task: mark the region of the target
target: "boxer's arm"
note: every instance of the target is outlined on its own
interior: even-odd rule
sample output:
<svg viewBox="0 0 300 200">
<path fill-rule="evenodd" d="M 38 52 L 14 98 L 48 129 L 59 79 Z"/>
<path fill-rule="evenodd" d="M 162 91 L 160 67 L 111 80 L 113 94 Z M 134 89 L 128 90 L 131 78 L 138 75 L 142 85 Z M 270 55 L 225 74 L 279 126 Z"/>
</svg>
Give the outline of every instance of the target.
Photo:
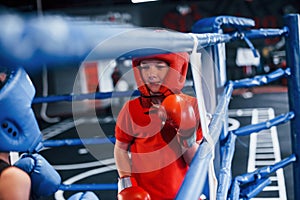
<svg viewBox="0 0 300 200">
<path fill-rule="evenodd" d="M 0 199 L 12 199 L 25 200 L 29 200 L 30 196 L 31 185 L 31 181 L 29 175 L 25 172 L 15 167 L 10 167 L 6 169 L 1 173 L 0 182 Z"/>
<path fill-rule="evenodd" d="M 118 172 L 120 178 L 121 177 L 131 176 L 131 164 L 129 154 L 128 155 L 129 144 L 127 143 L 122 142 L 118 140 L 117 139 L 115 144 L 114 151 L 114 156 Z"/>
<path fill-rule="evenodd" d="M 193 158 L 195 154 L 198 149 L 199 145 L 197 141 L 196 143 L 195 143 L 190 147 L 184 150 L 183 157 L 185 161 L 188 165 L 190 165 Z"/>
<path fill-rule="evenodd" d="M 130 158 L 128 152 L 130 144 L 122 142 L 118 140 L 116 140 L 114 151 L 114 155 L 117 168 L 119 176 L 120 177 L 118 181 L 118 200 L 130 200 L 134 199 L 145 200 L 151 200 L 150 196 L 143 188 L 139 187 L 136 181 L 132 176 L 131 178 L 131 165 Z"/>
</svg>

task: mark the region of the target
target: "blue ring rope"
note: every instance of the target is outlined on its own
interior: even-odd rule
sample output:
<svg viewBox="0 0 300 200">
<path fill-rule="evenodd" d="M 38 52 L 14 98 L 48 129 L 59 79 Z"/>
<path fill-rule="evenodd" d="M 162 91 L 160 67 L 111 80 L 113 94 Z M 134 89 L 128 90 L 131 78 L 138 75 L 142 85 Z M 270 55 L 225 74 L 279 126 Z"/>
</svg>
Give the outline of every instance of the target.
<svg viewBox="0 0 300 200">
<path fill-rule="evenodd" d="M 114 138 L 80 138 L 82 139 L 77 138 L 75 139 L 71 139 L 53 140 L 47 140 L 43 141 L 43 146 L 46 147 L 54 147 L 67 146 L 71 146 L 88 145 L 95 145 L 111 143 L 115 143 L 116 139 Z"/>
<path fill-rule="evenodd" d="M 62 184 L 59 186 L 59 190 L 68 191 L 87 191 L 94 190 L 92 191 L 99 190 L 117 190 L 118 188 L 117 184 L 115 183 L 111 183 L 113 184 L 72 184 L 68 185 Z"/>
<path fill-rule="evenodd" d="M 35 97 L 32 102 L 33 104 L 44 103 L 50 103 L 64 101 L 80 101 L 88 99 L 102 99 L 115 98 L 133 96 L 139 96 L 140 94 L 141 93 L 137 90 L 130 90 L 132 91 L 114 92 L 102 92 L 83 94 L 75 94 L 61 95 L 42 97 Z"/>
</svg>

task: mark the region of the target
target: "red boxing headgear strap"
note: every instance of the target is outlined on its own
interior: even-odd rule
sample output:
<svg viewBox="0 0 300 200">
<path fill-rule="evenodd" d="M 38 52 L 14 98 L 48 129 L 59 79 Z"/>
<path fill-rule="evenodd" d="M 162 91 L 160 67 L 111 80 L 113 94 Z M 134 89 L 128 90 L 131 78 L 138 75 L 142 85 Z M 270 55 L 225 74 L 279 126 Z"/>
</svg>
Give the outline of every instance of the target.
<svg viewBox="0 0 300 200">
<path fill-rule="evenodd" d="M 152 59 L 156 59 L 164 61 L 168 63 L 170 67 L 170 68 L 164 80 L 163 84 L 160 89 L 160 91 L 164 96 L 168 96 L 169 94 L 176 93 L 180 93 L 180 92 L 184 85 L 188 68 L 189 58 L 189 54 L 185 52 L 181 52 L 179 53 L 175 53 L 159 54 L 148 56 L 135 58 L 134 57 L 132 61 L 134 73 L 137 85 L 139 90 L 143 96 L 150 96 L 150 93 L 143 80 L 138 67 L 141 61 L 143 60 Z"/>
</svg>

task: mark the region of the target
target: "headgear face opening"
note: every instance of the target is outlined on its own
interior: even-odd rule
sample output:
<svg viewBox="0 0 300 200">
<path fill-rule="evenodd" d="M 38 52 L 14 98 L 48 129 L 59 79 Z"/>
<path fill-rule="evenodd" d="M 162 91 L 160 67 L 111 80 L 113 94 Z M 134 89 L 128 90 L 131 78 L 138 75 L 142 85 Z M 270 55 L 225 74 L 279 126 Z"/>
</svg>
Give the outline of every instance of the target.
<svg viewBox="0 0 300 200">
<path fill-rule="evenodd" d="M 160 92 L 165 96 L 166 96 L 173 93 L 178 93 L 183 88 L 186 78 L 186 76 L 188 68 L 189 58 L 189 54 L 185 52 L 180 52 L 178 53 L 174 53 L 158 54 L 149 56 L 134 58 L 132 62 L 133 66 L 134 73 L 137 84 L 139 90 L 143 96 L 151 96 L 149 91 L 145 85 L 144 81 L 142 78 L 139 70 L 138 67 L 141 61 L 147 59 L 155 59 L 162 60 L 166 62 L 170 65 L 170 68 L 168 73 L 164 80 L 164 82 L 160 89 Z"/>
<path fill-rule="evenodd" d="M 12 151 L 21 152 L 33 152 L 37 150 L 42 147 L 42 135 L 39 128 L 33 111 L 31 107 L 32 100 L 35 94 L 35 89 L 27 74 L 22 68 L 18 68 L 13 70 L 7 74 L 6 80 L 0 89 L 0 110 L 1 108 L 0 117 L 0 152 L 8 152 Z"/>
</svg>

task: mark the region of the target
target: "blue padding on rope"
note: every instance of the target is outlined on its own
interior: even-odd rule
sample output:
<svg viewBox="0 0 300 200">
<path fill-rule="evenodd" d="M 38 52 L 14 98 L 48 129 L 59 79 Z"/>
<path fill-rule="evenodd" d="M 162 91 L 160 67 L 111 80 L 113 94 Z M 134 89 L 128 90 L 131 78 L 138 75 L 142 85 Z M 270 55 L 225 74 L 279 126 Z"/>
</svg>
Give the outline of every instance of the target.
<svg viewBox="0 0 300 200">
<path fill-rule="evenodd" d="M 118 188 L 117 183 L 114 183 L 110 184 L 72 184 L 68 185 L 62 184 L 59 186 L 59 190 L 68 191 L 88 191 L 105 190 L 117 190 Z"/>
<path fill-rule="evenodd" d="M 230 27 L 236 27 L 243 28 L 254 27 L 255 25 L 255 21 L 251 19 L 247 18 L 231 16 L 216 16 L 218 17 L 214 17 L 201 19 L 195 23 L 195 24 L 192 28 L 192 32 L 200 33 L 215 32 L 213 33 L 219 32 L 219 30 L 223 27 L 221 26 Z"/>
<path fill-rule="evenodd" d="M 82 62 L 84 60 L 90 60 L 113 59 L 121 57 L 125 55 L 128 57 L 162 53 L 162 51 L 173 52 L 191 52 L 194 48 L 194 38 L 188 33 L 183 33 L 172 31 L 159 31 L 148 28 L 139 28 L 128 25 L 102 24 L 87 21 L 82 22 L 66 19 L 60 16 L 44 16 L 41 18 L 33 16 L 25 18 L 19 15 L 8 14 L 4 15 L 0 15 L 0 21 L 2 33 L 0 36 L 0 51 L 1 49 L 0 62 L 1 65 L 10 66 L 22 65 L 28 68 L 42 67 L 46 64 L 55 67 L 55 64 Z M 196 34 L 198 40 L 198 50 L 205 47 L 222 43 L 229 42 L 235 39 L 240 39 L 239 34 L 202 33 L 204 34 Z M 233 17 L 220 19 L 220 24 L 233 24 L 237 26 L 252 26 L 252 20 Z M 251 36 L 258 38 L 270 35 L 274 35 L 274 33 L 267 33 L 265 30 L 263 35 L 259 31 L 255 34 L 253 31 L 249 37 L 245 32 L 245 36 L 251 39 Z M 18 29 L 11 29 L 10 26 L 18 26 Z M 57 27 L 59 27 L 60 32 L 57 32 Z M 278 31 L 274 32 L 279 35 Z"/>
<path fill-rule="evenodd" d="M 194 157 L 188 172 L 186 174 L 184 180 L 180 189 L 176 197 L 176 200 L 199 200 L 199 198 L 203 189 L 205 184 L 208 166 L 208 164 L 212 157 L 212 151 L 214 151 L 207 142 L 203 142 L 199 147 Z"/>
<path fill-rule="evenodd" d="M 275 118 L 265 122 L 257 124 L 246 126 L 230 132 L 227 136 L 222 142 L 221 140 L 221 165 L 219 175 L 219 181 L 217 193 L 217 199 L 227 199 L 227 194 L 230 187 L 231 178 L 231 167 L 235 149 L 235 143 L 237 135 L 242 136 L 246 135 L 266 129 L 270 128 L 273 126 L 278 125 L 284 123 L 288 121 L 294 117 L 294 112 L 290 112 L 286 114 L 283 114 Z M 259 188 L 255 189 L 252 189 L 252 192 L 248 191 L 244 193 L 250 193 L 252 194 L 248 194 L 245 196 L 257 194 L 254 192 L 259 190 Z"/>
<path fill-rule="evenodd" d="M 72 139 L 54 140 L 47 140 L 43 141 L 43 146 L 46 147 L 52 147 L 69 146 L 87 145 L 105 144 L 110 143 L 115 143 L 116 138 L 84 138 L 80 139 Z"/>
<path fill-rule="evenodd" d="M 279 169 L 284 167 L 291 163 L 296 161 L 296 158 L 295 154 L 293 154 L 288 157 L 274 164 L 269 166 L 263 167 L 252 172 L 246 174 L 240 175 L 234 178 L 230 192 L 230 199 L 235 200 L 235 199 L 239 199 L 240 190 L 240 186 L 244 184 L 252 183 L 260 179 L 262 179 L 266 178 L 273 173 Z"/>
<path fill-rule="evenodd" d="M 234 84 L 234 89 L 241 88 L 247 88 L 251 87 L 264 85 L 277 80 L 285 76 L 291 75 L 290 74 L 290 68 L 288 68 L 284 70 L 281 68 L 280 68 L 275 71 L 271 73 L 264 75 L 258 75 L 252 78 L 247 78 L 239 80 L 233 81 L 232 82 L 233 86 Z"/>
<path fill-rule="evenodd" d="M 254 57 L 259 57 L 259 55 L 257 51 L 252 43 L 249 39 L 263 38 L 280 37 L 286 34 L 287 34 L 288 31 L 286 27 L 282 28 L 284 29 L 265 29 L 253 30 L 245 31 L 238 29 L 239 31 L 236 33 L 234 34 L 237 34 L 237 37 L 235 37 L 245 41 L 250 49 L 251 49 L 254 55 Z"/>
<path fill-rule="evenodd" d="M 209 125 L 209 132 L 215 144 L 216 144 L 219 139 L 220 134 L 222 129 L 223 129 L 224 120 L 223 119 L 228 116 L 227 115 L 228 106 L 230 101 L 233 89 L 233 85 L 231 81 L 229 81 L 223 92 L 223 95 L 222 95 L 216 108 L 216 110 L 213 116 Z"/>
<path fill-rule="evenodd" d="M 222 141 L 221 142 L 221 162 L 219 174 L 217 193 L 217 199 L 227 199 L 228 190 L 229 190 L 232 177 L 231 170 L 232 162 L 234 154 L 235 148 L 235 143 L 237 136 L 231 133 L 229 133 L 226 138 Z"/>
<path fill-rule="evenodd" d="M 246 198 L 249 199 L 253 198 L 261 192 L 264 188 L 272 183 L 272 181 L 268 176 L 267 178 L 263 178 L 256 181 L 252 184 L 251 184 L 244 189 L 241 189 L 240 192 L 240 197 Z"/>
<path fill-rule="evenodd" d="M 234 191 L 230 194 L 230 198 L 227 198 L 231 200 L 249 199 L 254 197 L 260 193 L 266 186 L 270 185 L 272 181 L 270 181 L 272 180 L 268 177 L 265 178 L 259 179 L 250 184 L 245 188 L 241 188 L 238 181 L 233 180 L 235 181 L 232 184 L 234 188 Z"/>
<path fill-rule="evenodd" d="M 130 52 L 138 52 L 134 50 L 149 49 L 150 46 L 153 54 L 161 53 L 162 50 L 174 52 L 183 52 L 181 51 L 191 52 L 194 47 L 194 40 L 189 34 L 172 31 L 157 31 L 157 29 L 134 27 L 130 25 L 103 24 L 94 22 L 83 22 L 67 19 L 60 16 L 44 16 L 41 18 L 33 16 L 23 17 L 19 15 L 10 14 L 0 15 L 0 21 L 2 33 L 0 36 L 0 48 L 1 52 L 0 59 L 0 64 L 7 66 L 23 65 L 31 68 L 43 66 L 45 64 L 49 64 L 55 68 L 55 64 L 80 62 L 88 60 L 114 59 L 126 54 L 131 57 Z M 216 44 L 225 41 L 217 39 L 225 37 L 227 42 L 230 36 L 223 36 L 219 34 L 204 34 L 199 38 L 203 38 L 198 45 L 202 47 Z M 144 55 L 149 55 L 148 51 L 138 53 Z M 11 26 L 17 26 L 19 29 L 10 29 Z"/>
<path fill-rule="evenodd" d="M 32 67 L 41 66 L 46 63 L 47 64 L 65 63 L 70 62 L 72 63 L 82 61 L 98 44 L 115 35 L 133 29 L 134 27 L 127 25 L 117 25 L 106 23 L 87 22 L 70 20 L 58 15 L 50 16 L 44 15 L 43 17 L 39 17 L 27 15 L 26 17 L 16 14 L 2 14 L 0 18 L 2 34 L 0 36 L 0 48 L 2 53 L 1 56 L 0 63 L 5 66 L 14 65 L 20 65 Z M 15 26 L 19 29 L 11 29 L 10 26 Z"/>
<path fill-rule="evenodd" d="M 261 131 L 262 130 L 271 128 L 272 126 L 276 126 L 287 122 L 295 117 L 294 111 L 293 113 L 292 111 L 285 114 L 282 114 L 268 121 L 250 125 L 242 127 L 236 130 L 232 131 L 232 133 L 239 136 L 243 136 L 248 135 L 252 133 Z"/>
<path fill-rule="evenodd" d="M 267 38 L 278 37 L 284 36 L 288 33 L 288 29 L 285 27 L 281 29 L 255 29 L 244 31 L 241 33 L 248 38 L 253 39 Z"/>
<path fill-rule="evenodd" d="M 176 197 L 176 200 L 187 200 L 185 199 L 194 200 L 198 200 L 200 196 L 204 186 L 209 162 L 212 156 L 212 151 L 214 151 L 213 147 L 205 141 L 200 145 L 193 159 L 190 167 L 188 171 Z M 228 105 L 230 100 L 233 89 L 233 85 L 230 81 L 225 88 L 216 109 L 210 124 L 209 125 L 209 133 L 215 145 L 218 140 L 224 123 L 224 119 L 226 115 L 226 109 L 228 109 Z"/>
</svg>

